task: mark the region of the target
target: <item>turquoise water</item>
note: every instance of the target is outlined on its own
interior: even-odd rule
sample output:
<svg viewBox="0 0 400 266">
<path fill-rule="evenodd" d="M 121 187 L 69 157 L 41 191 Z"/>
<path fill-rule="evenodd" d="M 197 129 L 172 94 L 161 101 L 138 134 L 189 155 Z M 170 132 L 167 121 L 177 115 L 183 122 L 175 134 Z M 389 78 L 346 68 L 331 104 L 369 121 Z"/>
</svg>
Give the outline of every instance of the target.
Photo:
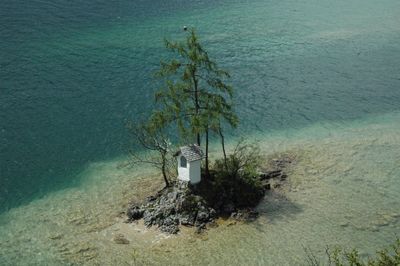
<svg viewBox="0 0 400 266">
<path fill-rule="evenodd" d="M 47 191 L 79 183 L 71 174 L 79 172 L 87 162 L 110 158 L 123 153 L 126 135 L 123 125 L 123 119 L 138 115 L 151 109 L 153 93 L 157 85 L 151 78 L 151 73 L 157 68 L 160 58 L 166 56 L 161 42 L 164 37 L 175 39 L 183 38 L 182 25 L 195 26 L 213 57 L 232 73 L 237 98 L 236 102 L 241 121 L 240 132 L 269 131 L 299 127 L 319 121 L 332 121 L 336 123 L 363 117 L 368 114 L 390 112 L 398 109 L 400 96 L 399 56 L 399 1 L 335 1 L 220 1 L 147 1 L 52 1 L 6 1 L 0 5 L 0 64 L 1 152 L 1 207 L 6 209 L 29 199 L 31 195 L 44 195 Z"/>
<path fill-rule="evenodd" d="M 47 246 L 48 234 L 32 235 L 26 220 L 17 221 L 20 213 L 32 215 L 50 209 L 68 217 L 81 211 L 80 197 L 86 198 L 88 206 L 96 206 L 82 191 L 97 199 L 99 205 L 87 219 L 89 224 L 113 224 L 103 216 L 106 209 L 112 217 L 111 206 L 122 205 L 133 195 L 133 191 L 114 196 L 108 190 L 115 177 L 129 184 L 126 172 L 107 165 L 125 154 L 126 134 L 123 124 L 124 119 L 141 115 L 152 109 L 153 93 L 158 85 L 150 74 L 157 69 L 160 58 L 168 56 L 163 49 L 163 38 L 179 39 L 184 37 L 182 25 L 195 26 L 205 46 L 222 67 L 230 71 L 236 92 L 235 101 L 241 124 L 232 137 L 243 135 L 275 143 L 266 145 L 266 152 L 294 150 L 324 159 L 315 166 L 317 174 L 305 174 L 312 162 L 300 164 L 293 177 L 305 177 L 305 197 L 287 196 L 305 204 L 303 212 L 291 220 L 292 228 L 277 222 L 276 227 L 293 233 L 296 223 L 311 231 L 310 223 L 319 222 L 317 209 L 331 205 L 314 205 L 306 200 L 319 200 L 307 195 L 314 184 L 319 189 L 315 196 L 338 187 L 340 178 L 350 177 L 347 185 L 360 184 L 378 186 L 387 197 L 373 190 L 375 197 L 368 205 L 360 190 L 358 197 L 351 197 L 355 192 L 348 188 L 339 190 L 337 198 L 351 200 L 351 211 L 383 208 L 386 213 L 398 212 L 395 207 L 399 190 L 399 144 L 400 68 L 400 2 L 394 0 L 306 1 L 129 1 L 16 1 L 0 2 L 0 211 L 5 225 L 0 230 L 0 246 L 7 246 L 9 265 L 23 247 L 28 251 L 30 240 L 37 245 L 19 262 L 24 265 L 39 252 L 50 250 L 43 258 L 32 263 L 59 262 L 57 251 Z M 334 241 L 321 233 L 331 230 L 328 225 L 317 227 L 319 234 L 308 241 L 323 246 L 328 243 L 363 244 L 366 253 L 390 240 L 399 227 L 396 219 L 380 231 L 354 218 L 350 223 L 362 228 L 373 228 L 373 233 L 350 226 L 345 227 L 348 236 L 339 237 Z M 240 249 L 254 255 L 253 264 L 269 259 L 268 254 L 249 245 L 222 251 L 229 255 Z M 326 216 L 336 224 L 344 223 L 340 213 L 346 210 L 346 202 L 342 202 Z M 44 223 L 36 232 L 43 232 L 45 226 L 59 230 L 63 229 L 32 217 L 36 224 Z M 257 245 L 262 248 L 262 237 L 274 235 L 262 221 L 260 227 L 269 234 L 262 234 Z M 72 198 L 68 215 L 58 210 L 68 198 Z M 221 242 L 223 232 L 209 241 L 215 249 Z M 290 246 L 298 259 L 303 255 L 300 247 Z M 76 230 L 72 221 L 65 233 L 70 234 Z M 69 246 L 83 240 L 65 239 Z M 192 246 L 205 252 L 210 251 L 200 244 Z M 283 248 L 289 235 L 276 245 Z M 359 219 L 379 219 L 370 214 Z M 381 173 L 377 172 L 376 161 L 382 165 Z M 14 228 L 8 223 L 9 219 L 16 220 Z M 255 232 L 253 226 L 242 232 Z M 114 191 L 124 190 L 115 184 Z M 161 261 L 168 258 L 154 256 Z M 339 233 L 341 226 L 332 231 Z M 66 226 L 62 221 L 57 226 Z"/>
</svg>

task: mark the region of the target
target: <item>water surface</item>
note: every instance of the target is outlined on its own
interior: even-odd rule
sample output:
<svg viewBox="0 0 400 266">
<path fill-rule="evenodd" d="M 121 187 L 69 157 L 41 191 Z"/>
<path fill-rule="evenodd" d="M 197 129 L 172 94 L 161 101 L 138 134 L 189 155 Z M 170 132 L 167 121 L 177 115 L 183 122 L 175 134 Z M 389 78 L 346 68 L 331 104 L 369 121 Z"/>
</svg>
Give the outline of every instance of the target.
<svg viewBox="0 0 400 266">
<path fill-rule="evenodd" d="M 49 212 L 52 221 L 54 213 L 62 212 L 65 200 L 72 197 L 70 211 L 86 210 L 94 204 L 81 199 L 95 195 L 98 202 L 106 201 L 108 205 L 99 204 L 96 208 L 102 215 L 108 208 L 109 214 L 86 218 L 89 224 L 95 224 L 115 214 L 110 206 L 122 205 L 135 194 L 134 190 L 118 196 L 108 189 L 116 178 L 132 182 L 138 174 L 137 169 L 127 173 L 107 163 L 123 156 L 126 145 L 126 133 L 122 122 L 127 118 L 141 116 L 152 109 L 153 93 L 159 87 L 150 74 L 156 70 L 160 59 L 168 56 L 163 47 L 162 38 L 179 39 L 184 37 L 182 25 L 195 26 L 211 56 L 232 73 L 232 83 L 236 90 L 235 103 L 241 122 L 239 129 L 231 136 L 243 135 L 263 140 L 279 150 L 266 145 L 266 152 L 292 150 L 308 154 L 309 159 L 324 158 L 324 165 L 301 164 L 296 171 L 307 168 L 322 174 L 293 174 L 303 176 L 315 195 L 324 194 L 324 200 L 339 203 L 318 206 L 308 205 L 296 214 L 275 221 L 276 231 L 287 230 L 300 239 L 307 239 L 306 233 L 316 232 L 307 243 L 315 243 L 315 247 L 336 242 L 352 244 L 363 243 L 365 252 L 370 252 L 376 247 L 392 239 L 393 232 L 399 229 L 396 218 L 386 227 L 376 229 L 369 224 L 361 226 L 376 231 L 360 230 L 353 226 L 337 227 L 334 232 L 348 232 L 334 239 L 328 236 L 331 227 L 317 219 L 324 211 L 334 227 L 343 222 L 340 213 L 350 211 L 362 221 L 371 217 L 363 211 L 395 213 L 399 188 L 398 180 L 399 151 L 398 147 L 400 90 L 400 3 L 394 0 L 302 1 L 164 1 L 18 1 L 2 1 L 0 8 L 0 208 L 4 221 L 28 214 L 41 230 L 61 230 L 33 217 L 41 212 Z M 29 241 L 38 241 L 32 251 L 20 259 L 24 265 L 38 252 L 48 251 L 41 262 L 59 261 L 62 256 L 54 250 L 44 234 L 34 236 L 27 219 L 15 223 L 15 233 L 7 225 L 0 227 L 1 245 L 8 243 L 7 261 L 11 262 Z M 260 242 L 230 249 L 233 262 L 239 249 L 252 255 L 253 263 L 261 263 L 271 259 L 268 248 L 259 243 L 274 235 L 267 229 L 269 222 L 255 226 L 269 233 L 260 234 Z M 294 204 L 318 199 L 305 196 L 292 196 Z M 302 257 L 301 247 L 289 246 L 297 258 Z M 244 237 L 251 230 L 259 230 L 252 226 L 245 226 Z M 295 234 L 294 228 L 302 226 L 304 234 Z M 373 195 L 372 200 L 363 197 L 363 190 Z M 58 226 L 68 224 L 70 212 L 62 222 Z M 92 174 L 100 185 L 93 188 Z M 281 240 L 282 248 L 287 245 L 288 237 Z M 221 239 L 216 236 L 212 243 L 221 243 Z M 70 245 L 77 240 L 63 240 Z M 273 254 L 278 260 L 286 256 Z M 69 234 L 80 227 L 71 227 Z M 227 250 L 221 249 L 222 254 L 230 254 Z M 108 165 L 106 170 L 96 165 Z M 362 186 L 355 190 L 355 184 Z M 83 237 L 80 242 L 89 241 Z"/>
</svg>

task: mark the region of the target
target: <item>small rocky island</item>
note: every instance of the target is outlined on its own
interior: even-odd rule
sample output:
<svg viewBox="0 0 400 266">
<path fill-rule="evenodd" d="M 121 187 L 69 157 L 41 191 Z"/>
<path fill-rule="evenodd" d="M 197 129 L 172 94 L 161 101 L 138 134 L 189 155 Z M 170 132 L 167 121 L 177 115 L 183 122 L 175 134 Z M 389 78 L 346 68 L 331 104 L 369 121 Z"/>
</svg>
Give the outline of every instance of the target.
<svg viewBox="0 0 400 266">
<path fill-rule="evenodd" d="M 264 196 L 267 190 L 279 187 L 286 179 L 285 167 L 293 161 L 288 158 L 276 159 L 272 162 L 275 166 L 273 170 L 260 172 L 256 175 L 251 177 L 245 177 L 246 171 L 238 171 L 238 176 L 225 176 L 228 178 L 223 178 L 216 172 L 212 170 L 208 177 L 203 175 L 200 183 L 193 185 L 188 182 L 177 180 L 154 195 L 147 198 L 143 204 L 139 205 L 131 204 L 127 210 L 128 222 L 131 222 L 142 219 L 146 227 L 156 226 L 163 232 L 172 234 L 176 234 L 179 230 L 179 226 L 188 226 L 196 228 L 196 232 L 200 233 L 210 225 L 214 223 L 217 218 L 222 217 L 229 217 L 243 221 L 251 221 L 257 218 L 258 214 L 254 209 Z"/>
<path fill-rule="evenodd" d="M 146 226 L 157 226 L 162 232 L 177 233 L 180 225 L 193 226 L 200 232 L 220 217 L 230 217 L 242 220 L 253 220 L 259 215 L 253 210 L 265 195 L 266 190 L 279 186 L 287 177 L 283 167 L 292 160 L 288 159 L 278 159 L 265 170 L 259 151 L 259 145 L 249 144 L 242 139 L 229 154 L 225 146 L 225 130 L 237 128 L 240 119 L 234 112 L 233 88 L 229 83 L 230 74 L 217 65 L 202 46 L 194 29 L 185 29 L 185 40 L 176 42 L 165 40 L 165 46 L 172 56 L 162 62 L 155 76 L 160 79 L 161 87 L 155 94 L 155 106 L 147 119 L 128 120 L 127 127 L 132 137 L 132 146 L 129 150 L 133 164 L 147 163 L 161 172 L 166 187 L 140 205 L 133 204 L 127 209 L 128 223 L 142 218 Z M 209 157 L 210 144 L 219 139 L 223 157 L 212 162 Z M 170 132 L 179 132 L 177 144 L 186 144 L 174 154 L 170 152 L 176 148 L 169 139 L 176 139 Z"/>
</svg>

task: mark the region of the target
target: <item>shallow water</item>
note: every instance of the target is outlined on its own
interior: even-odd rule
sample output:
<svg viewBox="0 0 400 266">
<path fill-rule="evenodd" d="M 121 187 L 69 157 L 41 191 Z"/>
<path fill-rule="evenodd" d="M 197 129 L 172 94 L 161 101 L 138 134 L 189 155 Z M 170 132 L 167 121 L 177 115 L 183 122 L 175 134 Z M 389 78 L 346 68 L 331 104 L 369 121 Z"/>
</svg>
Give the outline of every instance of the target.
<svg viewBox="0 0 400 266">
<path fill-rule="evenodd" d="M 76 263 L 148 263 L 201 264 L 223 262 L 235 264 L 299 264 L 304 258 L 303 245 L 311 248 L 321 256 L 326 245 L 340 244 L 358 247 L 366 254 L 393 241 L 395 233 L 399 231 L 400 123 L 399 115 L 400 91 L 400 2 L 393 0 L 377 1 L 264 1 L 143 1 L 18 1 L 1 2 L 0 11 L 0 213 L 0 264 L 13 265 Z M 279 193 L 269 194 L 259 208 L 264 214 L 256 223 L 217 228 L 202 237 L 189 236 L 165 238 L 154 232 L 131 233 L 131 245 L 121 246 L 110 241 L 115 230 L 121 230 L 118 216 L 129 200 L 157 189 L 160 183 L 144 178 L 152 173 L 149 169 L 132 169 L 123 167 L 126 138 L 123 122 L 125 118 L 139 116 L 151 109 L 154 89 L 159 85 L 150 78 L 160 58 L 167 56 L 162 46 L 162 38 L 183 39 L 182 25 L 195 26 L 211 55 L 233 75 L 232 82 L 236 90 L 236 107 L 241 120 L 240 128 L 231 134 L 231 143 L 240 135 L 260 140 L 267 155 L 288 151 L 299 157 L 292 171 L 289 185 Z"/>
<path fill-rule="evenodd" d="M 195 26 L 211 55 L 233 75 L 232 82 L 236 89 L 236 106 L 242 123 L 236 134 L 252 133 L 256 131 L 268 134 L 275 130 L 298 128 L 320 121 L 331 121 L 338 123 L 363 117 L 369 114 L 378 114 L 398 110 L 400 94 L 399 60 L 400 62 L 399 2 L 394 0 L 377 3 L 373 1 L 260 1 L 167 1 L 104 1 L 98 0 L 89 2 L 7 1 L 0 4 L 0 133 L 1 187 L 0 202 L 3 210 L 44 195 L 49 191 L 60 189 L 79 183 L 78 174 L 88 162 L 107 160 L 122 154 L 126 145 L 126 132 L 123 126 L 123 119 L 142 115 L 151 109 L 154 91 L 158 86 L 150 74 L 157 68 L 160 58 L 166 56 L 162 41 L 164 37 L 175 39 L 183 38 L 182 25 Z"/>
<path fill-rule="evenodd" d="M 323 259 L 326 246 L 340 245 L 359 248 L 363 256 L 372 255 L 374 251 L 393 241 L 400 230 L 400 206 L 398 198 L 400 191 L 400 122 L 400 113 L 394 113 L 355 122 L 335 130 L 326 128 L 327 124 L 318 124 L 290 133 L 290 137 L 279 134 L 260 140 L 260 147 L 270 157 L 288 154 L 295 156 L 297 162 L 289 169 L 289 181 L 283 188 L 270 191 L 258 208 L 261 214 L 260 218 L 252 223 L 231 225 L 226 222 L 202 235 L 196 236 L 191 228 L 176 236 L 167 236 L 139 225 L 123 223 L 119 215 L 129 200 L 138 199 L 161 187 L 161 178 L 157 176 L 151 177 L 151 171 L 138 172 L 126 167 L 124 158 L 91 164 L 81 173 L 82 185 L 54 192 L 25 206 L 15 208 L 0 216 L 0 256 L 5 265 L 70 264 L 135 265 L 147 264 L 164 265 L 168 263 L 175 265 L 214 265 L 223 263 L 237 265 L 297 265 L 305 263 L 305 248 L 311 249 L 318 257 Z M 130 242 L 129 246 L 114 243 L 113 237 L 122 232 Z M 318 129 L 318 137 L 310 135 Z"/>
</svg>

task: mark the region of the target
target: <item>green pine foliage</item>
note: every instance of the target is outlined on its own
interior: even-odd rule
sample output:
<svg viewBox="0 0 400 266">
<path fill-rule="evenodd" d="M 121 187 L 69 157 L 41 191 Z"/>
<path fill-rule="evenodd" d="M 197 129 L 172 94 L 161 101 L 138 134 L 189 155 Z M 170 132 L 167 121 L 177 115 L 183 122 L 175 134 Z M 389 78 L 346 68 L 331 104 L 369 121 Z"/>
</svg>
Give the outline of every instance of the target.
<svg viewBox="0 0 400 266">
<path fill-rule="evenodd" d="M 211 60 L 207 52 L 200 43 L 197 35 L 193 28 L 186 33 L 188 34 L 184 42 L 172 42 L 165 39 L 165 45 L 167 49 L 171 51 L 175 58 L 167 62 L 162 61 L 160 69 L 155 75 L 164 80 L 164 86 L 155 95 L 156 100 L 160 107 L 153 115 L 153 120 L 162 125 L 175 124 L 181 137 L 181 141 L 185 144 L 190 144 L 196 141 L 199 146 L 203 135 L 205 135 L 206 145 L 206 172 L 208 172 L 208 145 L 209 137 L 211 132 L 221 137 L 222 146 L 224 150 L 224 139 L 222 125 L 226 124 L 236 128 L 239 119 L 233 111 L 232 97 L 233 93 L 233 88 L 225 82 L 230 77 L 229 73 L 219 68 L 215 62 Z"/>
<path fill-rule="evenodd" d="M 161 170 L 166 184 L 168 186 L 169 174 L 168 169 L 170 158 L 167 132 L 174 129 L 180 134 L 180 144 L 191 144 L 196 141 L 199 146 L 204 135 L 205 143 L 205 169 L 206 177 L 209 177 L 208 147 L 210 134 L 214 134 L 220 137 L 224 158 L 224 165 L 227 166 L 227 160 L 224 141 L 223 125 L 228 125 L 235 128 L 238 123 L 238 118 L 234 112 L 232 102 L 233 88 L 225 82 L 230 77 L 229 73 L 219 68 L 215 62 L 211 60 L 207 52 L 200 43 L 195 31 L 193 28 L 184 34 L 188 34 L 183 42 L 174 42 L 165 40 L 165 46 L 173 54 L 174 58 L 168 61 L 161 61 L 159 70 L 155 76 L 163 80 L 163 87 L 155 93 L 156 107 L 149 120 L 144 123 L 132 123 L 127 127 L 138 145 L 149 152 L 152 156 L 141 156 L 135 152 L 130 152 L 135 162 L 148 163 Z"/>
</svg>

